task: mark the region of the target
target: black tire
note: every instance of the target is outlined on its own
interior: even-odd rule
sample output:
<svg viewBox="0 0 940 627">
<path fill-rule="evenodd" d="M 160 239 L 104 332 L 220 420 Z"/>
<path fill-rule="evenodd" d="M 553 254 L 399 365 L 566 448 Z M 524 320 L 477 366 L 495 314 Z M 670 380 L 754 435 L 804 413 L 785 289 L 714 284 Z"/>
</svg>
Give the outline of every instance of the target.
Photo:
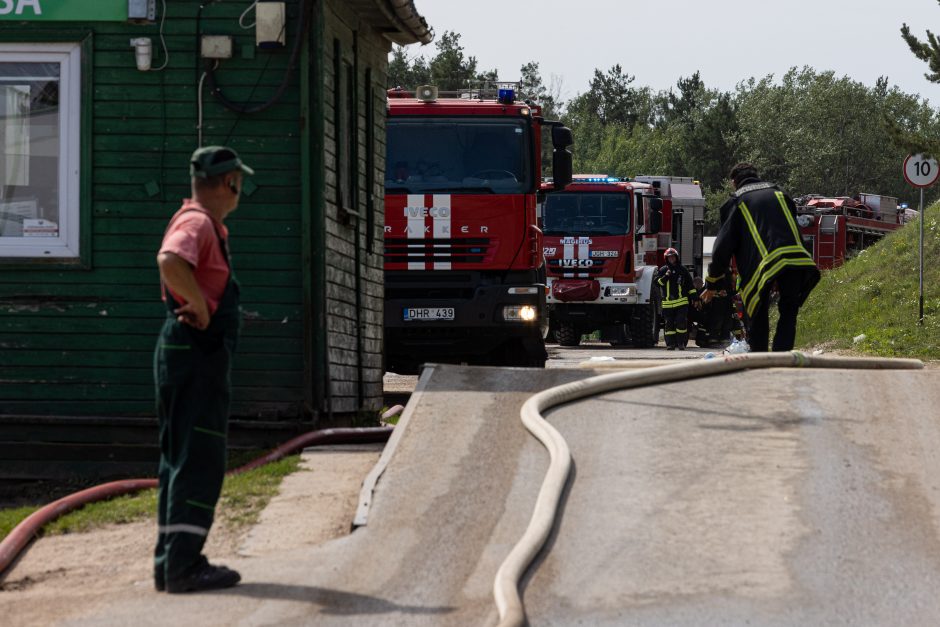
<svg viewBox="0 0 940 627">
<path fill-rule="evenodd" d="M 651 300 L 650 302 L 644 305 L 637 305 L 634 309 L 634 314 L 631 320 L 631 335 L 634 347 L 639 348 L 650 348 L 657 345 L 659 337 L 659 313 L 657 304 L 655 300 Z"/>
<path fill-rule="evenodd" d="M 567 322 L 559 322 L 555 330 L 555 337 L 561 346 L 570 347 L 578 346 L 580 344 L 581 336 L 581 332 L 573 323 Z"/>
</svg>

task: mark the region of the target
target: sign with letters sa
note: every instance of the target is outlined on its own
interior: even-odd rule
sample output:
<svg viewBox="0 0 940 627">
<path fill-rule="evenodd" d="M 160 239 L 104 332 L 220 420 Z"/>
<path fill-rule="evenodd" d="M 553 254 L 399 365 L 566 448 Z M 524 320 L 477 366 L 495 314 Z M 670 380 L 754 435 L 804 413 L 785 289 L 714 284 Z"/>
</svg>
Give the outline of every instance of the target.
<svg viewBox="0 0 940 627">
<path fill-rule="evenodd" d="M 69 21 L 82 22 L 105 21 L 128 21 L 128 0 L 0 0 L 0 21 Z"/>
</svg>

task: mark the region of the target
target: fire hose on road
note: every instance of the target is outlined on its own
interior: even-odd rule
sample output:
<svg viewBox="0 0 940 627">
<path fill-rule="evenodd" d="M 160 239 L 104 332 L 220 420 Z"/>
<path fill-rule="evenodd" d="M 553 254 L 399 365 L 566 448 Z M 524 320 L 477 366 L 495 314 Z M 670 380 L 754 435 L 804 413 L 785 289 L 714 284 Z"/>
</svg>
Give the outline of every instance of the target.
<svg viewBox="0 0 940 627">
<path fill-rule="evenodd" d="M 0 543 L 0 577 L 8 575 L 8 570 L 23 550 L 45 525 L 68 513 L 88 504 L 157 487 L 157 479 L 129 479 L 102 484 L 66 496 L 41 508 L 19 523 Z M 273 462 L 306 447 L 319 445 L 373 443 L 387 441 L 394 427 L 377 427 L 373 428 L 340 428 L 315 431 L 300 435 L 279 446 L 263 456 L 230 471 L 226 475 L 236 475 Z M 385 416 L 392 414 L 390 409 Z"/>
<path fill-rule="evenodd" d="M 529 398 L 522 407 L 521 416 L 524 425 L 546 448 L 550 457 L 550 464 L 539 492 L 531 519 L 525 532 L 498 569 L 493 590 L 501 627 L 520 626 L 525 623 L 525 610 L 519 591 L 519 582 L 535 557 L 544 545 L 555 523 L 560 500 L 570 473 L 571 456 L 567 443 L 558 431 L 543 418 L 542 411 L 575 400 L 616 390 L 628 389 L 718 375 L 742 370 L 765 368 L 901 369 L 923 369 L 923 362 L 910 359 L 882 359 L 808 356 L 795 351 L 787 353 L 759 353 L 732 355 L 721 358 L 601 375 L 547 389 Z"/>
</svg>

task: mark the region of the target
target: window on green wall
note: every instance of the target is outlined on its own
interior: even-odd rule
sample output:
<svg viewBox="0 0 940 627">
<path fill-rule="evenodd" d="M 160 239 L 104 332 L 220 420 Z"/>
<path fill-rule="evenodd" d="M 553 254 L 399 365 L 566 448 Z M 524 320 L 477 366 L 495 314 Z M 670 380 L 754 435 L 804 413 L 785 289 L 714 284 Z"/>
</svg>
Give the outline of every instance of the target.
<svg viewBox="0 0 940 627">
<path fill-rule="evenodd" d="M 0 44 L 0 149 L 4 152 L 0 165 L 0 257 L 73 258 L 79 256 L 80 171 L 81 43 L 40 43 Z"/>
</svg>

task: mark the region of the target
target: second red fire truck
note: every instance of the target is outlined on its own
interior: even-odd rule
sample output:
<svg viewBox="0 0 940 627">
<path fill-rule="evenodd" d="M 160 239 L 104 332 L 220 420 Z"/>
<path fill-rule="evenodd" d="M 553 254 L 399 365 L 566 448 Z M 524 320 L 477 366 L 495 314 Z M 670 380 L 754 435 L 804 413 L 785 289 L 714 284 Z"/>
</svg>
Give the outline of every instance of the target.
<svg viewBox="0 0 940 627">
<path fill-rule="evenodd" d="M 577 346 L 583 334 L 600 331 L 601 339 L 615 345 L 629 343 L 638 347 L 651 347 L 657 343 L 659 332 L 659 292 L 652 280 L 657 269 L 664 262 L 663 253 L 669 246 L 680 250 L 681 262 L 690 267 L 701 263 L 704 202 L 699 186 L 691 179 L 676 177 L 639 177 L 633 180 L 599 175 L 577 175 L 571 184 L 558 191 L 547 190 L 542 207 L 542 219 L 547 276 L 547 300 L 555 339 L 563 346 Z"/>
</svg>

